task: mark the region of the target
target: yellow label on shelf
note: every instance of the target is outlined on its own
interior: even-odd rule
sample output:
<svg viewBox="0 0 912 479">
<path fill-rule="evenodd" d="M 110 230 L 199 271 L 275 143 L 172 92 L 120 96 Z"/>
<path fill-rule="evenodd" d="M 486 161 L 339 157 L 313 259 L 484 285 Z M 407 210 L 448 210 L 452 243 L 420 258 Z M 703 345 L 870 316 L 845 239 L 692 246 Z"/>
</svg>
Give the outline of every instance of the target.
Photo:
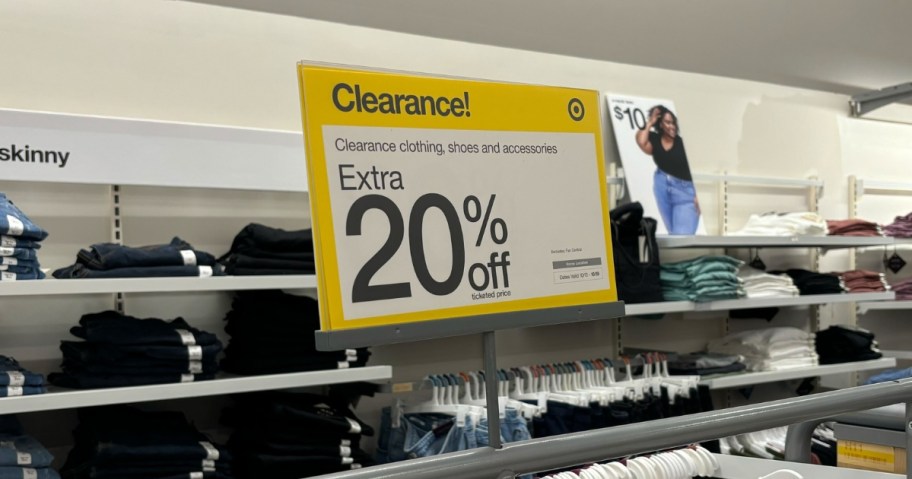
<svg viewBox="0 0 912 479">
<path fill-rule="evenodd" d="M 888 472 L 893 472 L 895 467 L 895 451 L 893 447 L 879 445 L 852 441 L 838 441 L 837 449 L 839 462 L 846 465 L 858 467 L 866 469 Z"/>
<path fill-rule="evenodd" d="M 299 72 L 312 219 L 314 230 L 322 329 L 335 330 L 617 301 L 606 190 L 599 95 L 597 91 L 444 78 L 301 64 Z"/>
</svg>

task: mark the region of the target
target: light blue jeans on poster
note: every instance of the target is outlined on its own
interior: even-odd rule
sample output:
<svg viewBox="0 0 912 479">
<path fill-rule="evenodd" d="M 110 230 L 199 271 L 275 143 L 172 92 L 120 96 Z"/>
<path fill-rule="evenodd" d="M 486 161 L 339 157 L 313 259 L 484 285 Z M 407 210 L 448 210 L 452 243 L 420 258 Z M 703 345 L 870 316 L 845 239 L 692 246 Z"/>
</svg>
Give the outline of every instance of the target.
<svg viewBox="0 0 912 479">
<path fill-rule="evenodd" d="M 695 188 L 692 182 L 679 179 L 657 169 L 654 175 L 653 189 L 659 211 L 669 235 L 695 235 L 701 216 L 697 210 Z"/>
</svg>

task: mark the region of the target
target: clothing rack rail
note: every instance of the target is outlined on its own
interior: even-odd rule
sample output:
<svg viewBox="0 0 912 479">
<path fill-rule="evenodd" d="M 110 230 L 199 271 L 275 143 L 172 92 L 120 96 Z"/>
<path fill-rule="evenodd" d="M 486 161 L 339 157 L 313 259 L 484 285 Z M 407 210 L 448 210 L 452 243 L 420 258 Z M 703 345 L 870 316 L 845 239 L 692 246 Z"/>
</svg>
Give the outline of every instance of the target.
<svg viewBox="0 0 912 479">
<path fill-rule="evenodd" d="M 907 419 L 912 411 L 912 379 L 839 390 L 796 398 L 767 402 L 712 412 L 544 438 L 505 445 L 499 449 L 487 447 L 322 476 L 323 479 L 387 479 L 396 478 L 419 479 L 508 479 L 519 473 L 538 472 L 682 446 L 697 442 L 765 429 L 784 426 L 897 403 L 905 403 Z M 912 455 L 912 429 L 907 428 L 907 455 Z M 912 467 L 906 475 L 912 479 Z"/>
</svg>

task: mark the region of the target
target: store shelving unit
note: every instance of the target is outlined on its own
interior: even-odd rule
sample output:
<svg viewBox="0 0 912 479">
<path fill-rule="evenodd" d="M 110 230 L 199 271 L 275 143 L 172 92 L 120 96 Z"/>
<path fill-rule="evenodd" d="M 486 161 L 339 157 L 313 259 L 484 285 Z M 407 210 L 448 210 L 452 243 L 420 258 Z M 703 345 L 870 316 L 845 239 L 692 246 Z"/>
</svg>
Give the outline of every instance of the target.
<svg viewBox="0 0 912 479">
<path fill-rule="evenodd" d="M 392 378 L 392 368 L 388 366 L 371 366 L 369 367 L 269 375 L 237 377 L 227 377 L 206 381 L 103 389 L 81 390 L 68 390 L 52 388 L 47 394 L 0 398 L 0 410 L 5 414 L 67 409 L 129 403 L 213 396 L 241 393 L 328 385 L 362 381 L 383 381 Z"/>
<path fill-rule="evenodd" d="M 806 368 L 799 368 L 782 371 L 773 371 L 753 372 L 723 375 L 702 379 L 701 384 L 707 386 L 711 389 L 725 389 L 747 387 L 760 384 L 830 375 L 888 368 L 896 366 L 896 358 L 884 358 L 874 360 L 828 365 L 823 365 Z"/>
<path fill-rule="evenodd" d="M 316 277 L 312 275 L 278 275 L 274 276 L 224 276 L 204 278 L 137 278 L 50 280 L 10 282 L 0 284 L 0 296 L 80 295 L 85 294 L 142 293 L 164 293 L 277 289 L 288 290 L 308 290 L 316 288 Z"/>
<path fill-rule="evenodd" d="M 912 300 L 894 300 L 896 301 L 859 302 L 857 306 L 857 312 L 862 315 L 867 313 L 870 311 L 912 310 Z"/>
</svg>

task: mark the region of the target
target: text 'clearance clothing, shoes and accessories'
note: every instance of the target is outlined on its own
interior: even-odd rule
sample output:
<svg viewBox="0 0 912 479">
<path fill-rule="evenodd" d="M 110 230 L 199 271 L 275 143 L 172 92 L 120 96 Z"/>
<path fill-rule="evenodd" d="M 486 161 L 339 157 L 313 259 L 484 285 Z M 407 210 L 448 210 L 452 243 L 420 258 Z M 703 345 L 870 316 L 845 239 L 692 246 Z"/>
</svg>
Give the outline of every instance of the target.
<svg viewBox="0 0 912 479">
<path fill-rule="evenodd" d="M 356 417 L 346 401 L 335 397 L 280 391 L 238 396 L 236 405 L 224 411 L 222 423 L 235 428 L 228 445 L 235 459 L 234 472 L 238 479 L 295 479 L 372 466 L 373 460 L 360 447 L 361 436 L 374 436 L 374 430 Z"/>
<path fill-rule="evenodd" d="M 703 256 L 696 259 L 661 265 L 660 277 L 665 301 L 695 301 L 700 302 L 740 298 L 744 293 L 741 283 L 737 273 L 743 262 L 734 258 L 726 256 Z"/>
<path fill-rule="evenodd" d="M 883 357 L 873 333 L 864 329 L 842 325 L 836 325 L 816 333 L 815 345 L 821 364 L 834 364 L 878 359 Z"/>
<path fill-rule="evenodd" d="M 59 269 L 53 272 L 53 276 L 57 279 L 163 277 L 202 277 L 219 276 L 224 274 L 222 268 L 211 254 L 196 250 L 186 242 L 175 236 L 169 244 L 131 247 L 109 243 L 99 243 L 78 252 L 75 265 Z"/>
<path fill-rule="evenodd" d="M 818 213 L 808 212 L 778 213 L 771 212 L 758 215 L 751 215 L 744 227 L 728 235 L 735 236 L 825 236 L 827 232 L 827 223 Z"/>
<path fill-rule="evenodd" d="M 41 271 L 37 256 L 37 251 L 40 247 L 40 242 L 48 236 L 47 232 L 33 222 L 1 192 L 0 194 L 0 281 L 40 280 L 45 278 L 45 273 Z"/>
<path fill-rule="evenodd" d="M 252 223 L 242 229 L 233 240 L 231 248 L 220 260 L 228 275 L 266 275 L 315 274 L 315 263 L 312 233 L 310 229 L 288 231 Z"/>
<path fill-rule="evenodd" d="M 24 368 L 13 358 L 5 356 L 0 356 L 0 397 L 5 397 L 20 396 L 42 394 L 46 392 L 46 385 L 44 376 L 40 374 L 32 372 Z"/>
<path fill-rule="evenodd" d="M 226 448 L 213 443 L 188 422 L 180 412 L 145 412 L 126 406 L 111 407 L 80 409 L 78 413 L 80 423 L 74 431 L 74 446 L 61 470 L 63 479 L 193 478 L 232 479 L 231 455 Z"/>
<path fill-rule="evenodd" d="M 872 222 L 861 219 L 846 219 L 844 220 L 827 220 L 828 234 L 832 236 L 870 237 L 875 237 L 884 236 L 884 232 L 880 225 Z"/>
<path fill-rule="evenodd" d="M 365 348 L 330 352 L 316 351 L 314 332 L 320 329 L 318 301 L 308 297 L 291 295 L 278 291 L 262 291 L 244 291 L 236 293 L 231 308 L 226 317 L 225 331 L 231 336 L 222 361 L 222 369 L 230 373 L 246 375 L 257 374 L 273 374 L 290 372 L 363 367 L 371 354 Z"/>
<path fill-rule="evenodd" d="M 46 448 L 33 438 L 24 434 L 21 424 L 15 416 L 0 416 L 0 479 L 60 479 L 60 475 L 54 470 L 50 468 L 54 458 Z"/>
<path fill-rule="evenodd" d="M 191 327 L 181 318 L 168 321 L 154 318 L 140 319 L 112 311 L 83 315 L 76 327 L 70 329 L 71 334 L 86 341 L 62 341 L 60 348 L 63 353 L 62 373 L 52 373 L 49 377 L 50 382 L 58 386 L 78 389 L 189 382 L 213 379 L 218 369 L 217 357 L 223 346 L 214 334 Z"/>
<path fill-rule="evenodd" d="M 742 356 L 744 364 L 752 371 L 777 371 L 815 366 L 819 364 L 819 359 L 815 349 L 815 339 L 814 334 L 797 328 L 787 327 L 775 327 L 730 334 L 722 338 L 710 341 L 706 349 L 712 353 L 736 355 Z"/>
</svg>

